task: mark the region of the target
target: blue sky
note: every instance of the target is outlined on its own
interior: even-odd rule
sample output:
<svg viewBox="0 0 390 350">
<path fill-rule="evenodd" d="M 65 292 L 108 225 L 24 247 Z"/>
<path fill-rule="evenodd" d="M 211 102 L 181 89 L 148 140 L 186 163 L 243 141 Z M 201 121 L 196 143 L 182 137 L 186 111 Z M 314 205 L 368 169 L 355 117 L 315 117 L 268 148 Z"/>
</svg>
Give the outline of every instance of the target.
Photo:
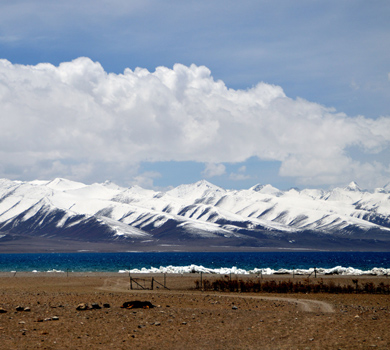
<svg viewBox="0 0 390 350">
<path fill-rule="evenodd" d="M 138 184 L 145 187 L 164 187 L 193 182 L 203 178 L 226 188 L 247 188 L 257 183 L 270 183 L 282 189 L 293 187 L 334 187 L 356 180 L 363 188 L 381 187 L 390 181 L 390 44 L 390 3 L 386 1 L 169 1 L 95 1 L 7 0 L 0 3 L 0 57 L 3 61 L 0 71 L 0 115 L 2 126 L 0 148 L 0 177 L 28 180 L 38 178 L 64 177 L 91 183 L 110 179 L 122 185 Z"/>
</svg>

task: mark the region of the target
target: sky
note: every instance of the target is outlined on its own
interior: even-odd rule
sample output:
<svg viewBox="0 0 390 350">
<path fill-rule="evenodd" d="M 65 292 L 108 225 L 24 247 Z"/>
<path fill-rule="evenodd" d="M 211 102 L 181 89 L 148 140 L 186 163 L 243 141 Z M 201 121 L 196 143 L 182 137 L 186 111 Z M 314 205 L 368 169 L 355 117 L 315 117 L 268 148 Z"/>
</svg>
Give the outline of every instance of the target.
<svg viewBox="0 0 390 350">
<path fill-rule="evenodd" d="M 138 185 L 145 188 L 163 189 L 204 179 L 224 188 L 243 189 L 259 183 L 272 185 L 283 190 L 293 187 L 329 189 L 356 181 L 363 190 L 384 187 L 390 180 L 390 2 L 355 0 L 246 1 L 120 0 L 2 0 L 0 4 L 0 177 L 16 180 L 52 179 L 58 177 L 89 183 L 110 180 L 122 186 Z"/>
</svg>

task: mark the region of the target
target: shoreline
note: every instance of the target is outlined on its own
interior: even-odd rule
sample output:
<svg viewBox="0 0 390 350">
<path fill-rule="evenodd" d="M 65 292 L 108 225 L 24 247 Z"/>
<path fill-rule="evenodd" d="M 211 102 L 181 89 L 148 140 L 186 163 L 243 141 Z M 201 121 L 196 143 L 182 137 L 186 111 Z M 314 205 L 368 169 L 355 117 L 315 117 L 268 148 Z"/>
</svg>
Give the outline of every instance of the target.
<svg viewBox="0 0 390 350">
<path fill-rule="evenodd" d="M 144 273 L 115 272 L 111 271 L 105 272 L 99 271 L 57 272 L 47 272 L 43 271 L 37 272 L 24 271 L 10 272 L 0 271 L 0 279 L 3 278 L 62 278 L 66 279 L 79 278 L 120 278 L 128 280 L 130 276 L 134 278 L 163 278 L 165 277 L 173 280 L 188 279 L 192 280 L 203 279 L 215 280 L 219 279 L 244 280 L 277 280 L 275 281 L 295 280 L 299 281 L 308 280 L 313 281 L 324 280 L 329 281 L 333 280 L 340 281 L 349 281 L 353 279 L 358 279 L 378 281 L 386 281 L 390 284 L 390 276 L 382 275 L 372 275 L 368 274 L 364 275 L 323 275 L 317 274 L 317 278 L 313 275 L 281 274 L 260 275 L 258 274 L 218 274 L 196 273 L 158 273 L 154 272 Z"/>
<path fill-rule="evenodd" d="M 358 269 L 351 268 L 337 267 L 329 269 L 324 269 L 318 268 L 315 273 L 314 268 L 308 269 L 297 269 L 293 270 L 279 269 L 284 272 L 277 272 L 280 270 L 273 270 L 276 272 L 270 273 L 266 273 L 261 269 L 255 272 L 251 270 L 224 268 L 214 270 L 222 270 L 218 272 L 208 271 L 214 269 L 201 269 L 192 271 L 188 271 L 189 269 L 183 269 L 183 266 L 177 266 L 178 270 L 173 272 L 171 268 L 165 271 L 165 267 L 161 270 L 155 269 L 146 269 L 143 271 L 138 269 L 130 270 L 126 270 L 120 269 L 116 271 L 86 270 L 82 271 L 66 270 L 58 270 L 54 269 L 48 270 L 20 270 L 0 271 L 0 277 L 13 276 L 59 276 L 83 276 L 87 275 L 96 276 L 124 276 L 128 275 L 151 276 L 162 276 L 166 275 L 175 276 L 208 276 L 221 277 L 229 275 L 235 278 L 297 278 L 351 278 L 355 277 L 360 278 L 390 278 L 390 268 L 375 268 L 363 271 Z M 334 270 L 332 269 L 353 271 L 347 273 L 328 273 L 322 271 L 326 270 Z M 352 273 L 354 271 L 362 271 L 362 273 Z"/>
</svg>

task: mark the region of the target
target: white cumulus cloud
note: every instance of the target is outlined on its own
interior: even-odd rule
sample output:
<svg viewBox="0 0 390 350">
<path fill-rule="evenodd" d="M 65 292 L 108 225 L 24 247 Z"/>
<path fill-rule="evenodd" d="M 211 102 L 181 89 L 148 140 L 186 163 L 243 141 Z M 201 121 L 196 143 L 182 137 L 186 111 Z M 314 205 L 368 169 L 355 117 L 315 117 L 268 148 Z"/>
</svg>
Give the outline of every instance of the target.
<svg viewBox="0 0 390 350">
<path fill-rule="evenodd" d="M 390 134 L 390 116 L 371 119 L 361 116 L 353 118 L 321 105 L 300 98 L 294 99 L 287 97 L 281 87 L 260 82 L 248 90 L 229 89 L 223 82 L 214 80 L 209 69 L 203 66 L 175 64 L 173 68 L 159 67 L 153 72 L 138 67 L 134 70 L 126 69 L 123 74 L 107 73 L 99 63 L 84 57 L 55 66 L 43 63 L 35 66 L 16 65 L 6 60 L 0 60 L 0 175 L 4 177 L 45 177 L 62 176 L 81 180 L 98 178 L 137 177 L 137 165 L 144 161 L 193 161 L 205 163 L 204 175 L 210 177 L 226 173 L 224 162 L 242 162 L 253 156 L 263 160 L 276 160 L 281 162 L 280 175 L 297 177 L 302 182 L 312 184 L 337 183 L 347 175 L 359 181 L 371 178 L 389 179 L 389 164 L 352 158 L 348 153 L 348 147 L 356 147 L 366 154 L 389 152 Z"/>
<path fill-rule="evenodd" d="M 220 176 L 226 173 L 226 167 L 222 164 L 207 163 L 203 172 L 201 173 L 207 178 L 212 178 L 210 177 Z"/>
</svg>

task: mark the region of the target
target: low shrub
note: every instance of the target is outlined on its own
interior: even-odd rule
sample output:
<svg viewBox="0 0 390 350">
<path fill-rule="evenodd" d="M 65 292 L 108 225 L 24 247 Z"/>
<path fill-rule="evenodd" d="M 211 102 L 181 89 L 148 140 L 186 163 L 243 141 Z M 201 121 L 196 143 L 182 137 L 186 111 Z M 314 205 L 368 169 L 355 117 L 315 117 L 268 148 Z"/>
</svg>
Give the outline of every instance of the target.
<svg viewBox="0 0 390 350">
<path fill-rule="evenodd" d="M 195 280 L 195 289 L 210 290 L 224 292 L 240 292 L 244 293 L 253 292 L 278 293 L 322 293 L 345 294 L 359 293 L 376 294 L 390 294 L 390 285 L 382 282 L 376 286 L 373 282 L 367 282 L 362 285 L 359 285 L 358 280 L 351 280 L 352 284 L 336 284 L 333 280 L 326 283 L 321 279 L 318 281 L 311 280 L 308 278 L 302 281 L 284 281 L 266 280 L 264 281 L 259 279 L 251 280 L 220 278 L 212 282 L 206 279 L 202 281 Z"/>
</svg>

